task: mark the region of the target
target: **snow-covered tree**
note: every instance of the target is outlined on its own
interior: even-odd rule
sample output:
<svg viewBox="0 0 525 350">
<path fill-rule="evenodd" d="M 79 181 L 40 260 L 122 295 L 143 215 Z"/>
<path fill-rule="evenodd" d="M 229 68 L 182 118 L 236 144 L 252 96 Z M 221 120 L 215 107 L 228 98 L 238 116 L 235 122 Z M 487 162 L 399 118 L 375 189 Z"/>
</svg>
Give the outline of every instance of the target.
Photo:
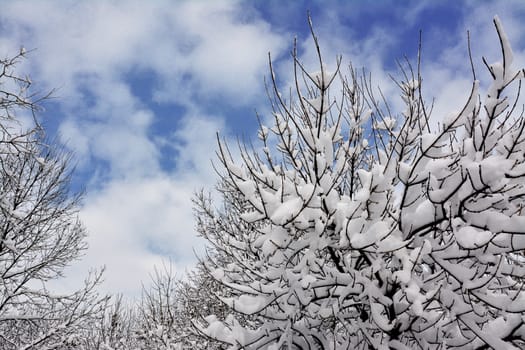
<svg viewBox="0 0 525 350">
<path fill-rule="evenodd" d="M 75 349 L 90 350 L 120 350 L 141 349 L 136 331 L 138 327 L 137 324 L 136 310 L 126 301 L 122 295 L 117 295 L 112 298 L 106 300 L 106 304 L 104 308 L 104 314 L 98 320 L 79 337 Z"/>
<path fill-rule="evenodd" d="M 217 350 L 227 348 L 224 344 L 198 332 L 194 324 L 194 320 L 201 320 L 210 313 L 225 316 L 227 309 L 220 301 L 214 293 L 221 288 L 220 284 L 206 274 L 201 264 L 197 265 L 184 279 L 177 279 L 171 264 L 165 264 L 161 269 L 156 269 L 148 286 L 144 286 L 141 297 L 134 302 L 127 301 L 120 295 L 107 300 L 104 308 L 104 315 L 78 336 L 75 349 L 96 350 L 120 350 L 137 349 L 170 350 L 188 349 Z"/>
<path fill-rule="evenodd" d="M 525 347 L 525 212 L 525 118 L 518 102 L 524 71 L 512 69 L 513 54 L 498 17 L 494 18 L 503 60 L 493 64 L 485 63 L 492 81 L 483 94 L 475 73 L 471 91 L 462 110 L 447 116 L 435 115 L 437 127 L 430 127 L 430 110 L 422 98 L 423 81 L 418 67 L 405 66 L 398 84 L 405 107 L 398 115 L 384 105 L 384 98 L 375 99 L 369 78 L 350 68 L 348 78 L 340 72 L 341 59 L 332 74 L 325 68 L 316 36 L 312 32 L 319 59 L 320 72 L 308 73 L 294 50 L 295 88 L 288 99 L 278 89 L 272 69 L 274 127 L 260 126 L 261 150 L 254 150 L 245 144 L 240 147 L 240 160 L 235 160 L 226 144 L 219 141 L 218 157 L 222 165 L 219 189 L 224 204 L 217 209 L 204 200 L 199 202 L 198 231 L 212 244 L 213 254 L 202 260 L 210 276 L 223 286 L 216 293 L 232 312 L 225 317 L 211 314 L 198 324 L 201 333 L 230 345 L 230 349 L 516 349 Z M 235 317 L 240 313 L 251 318 Z"/>
<path fill-rule="evenodd" d="M 13 58 L 0 60 L 0 348 L 5 349 L 63 349 L 74 348 L 79 336 L 84 333 L 99 316 L 105 304 L 104 298 L 98 295 L 96 289 L 102 273 L 98 272 L 86 279 L 85 285 L 76 292 L 59 296 L 48 289 L 48 282 L 61 276 L 63 269 L 79 256 L 86 247 L 84 241 L 86 231 L 77 218 L 77 213 L 80 196 L 70 193 L 70 156 L 58 148 L 47 143 L 44 133 L 39 126 L 30 126 L 21 122 L 23 116 L 31 118 L 37 107 L 37 96 L 29 95 L 30 79 L 17 74 L 16 65 L 26 52 L 22 51 Z"/>
<path fill-rule="evenodd" d="M 183 332 L 177 308 L 177 302 L 176 298 L 177 294 L 177 281 L 173 272 L 171 264 L 168 266 L 164 266 L 164 270 L 155 269 L 155 273 L 151 279 L 151 286 L 148 288 L 143 288 L 142 296 L 137 308 L 138 326 L 136 332 L 141 344 L 148 349 L 170 350 L 179 348 L 178 344 L 180 340 L 179 334 Z"/>
<path fill-rule="evenodd" d="M 176 349 L 221 349 L 225 348 L 223 343 L 210 338 L 197 332 L 193 324 L 193 320 L 200 320 L 211 313 L 223 315 L 226 309 L 213 293 L 221 286 L 204 272 L 200 264 L 183 279 L 177 279 L 171 265 L 165 265 L 163 269 L 156 269 L 148 288 L 144 288 L 140 302 L 135 306 L 135 333 L 136 344 L 145 349 L 163 349 L 167 350 Z"/>
<path fill-rule="evenodd" d="M 178 310 L 178 317 L 184 321 L 183 337 L 181 344 L 186 348 L 218 350 L 227 348 L 227 346 L 221 342 L 198 331 L 198 323 L 211 314 L 224 318 L 231 312 L 218 298 L 217 293 L 223 289 L 222 285 L 209 276 L 203 264 L 199 263 L 189 274 L 186 279 L 179 281 L 178 286 L 177 300 Z M 236 314 L 239 318 L 244 320 L 247 318 L 242 314 Z"/>
</svg>

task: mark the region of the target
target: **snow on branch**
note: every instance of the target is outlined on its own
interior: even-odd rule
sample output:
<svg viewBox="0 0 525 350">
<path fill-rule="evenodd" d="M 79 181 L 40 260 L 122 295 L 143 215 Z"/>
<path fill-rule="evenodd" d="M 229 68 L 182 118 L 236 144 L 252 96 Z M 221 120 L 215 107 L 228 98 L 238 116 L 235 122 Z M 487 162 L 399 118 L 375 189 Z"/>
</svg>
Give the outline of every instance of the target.
<svg viewBox="0 0 525 350">
<path fill-rule="evenodd" d="M 294 50 L 295 87 L 290 101 L 284 101 L 270 67 L 274 94 L 271 98 L 275 123 L 272 127 L 261 126 L 262 153 L 241 146 L 241 162 L 234 162 L 224 142 L 219 142 L 219 159 L 224 169 L 218 187 L 224 203 L 217 211 L 207 201 L 197 201 L 198 230 L 212 245 L 211 253 L 202 263 L 211 279 L 222 286 L 215 292 L 230 313 L 222 318 L 211 315 L 195 322 L 201 334 L 229 345 L 231 349 L 362 349 L 523 348 L 525 344 L 525 325 L 522 318 L 525 295 L 525 149 L 525 117 L 517 111 L 523 70 L 512 70 L 513 53 L 498 17 L 494 21 L 502 53 L 502 62 L 485 65 L 493 78 L 486 97 L 479 97 L 479 81 L 474 81 L 462 111 L 448 117 L 433 115 L 444 123 L 435 131 L 428 126 L 431 113 L 423 99 L 420 66 L 400 66 L 405 81 L 397 82 L 406 108 L 397 114 L 375 97 L 369 78 L 351 67 L 347 77 L 340 72 L 340 59 L 334 73 L 327 73 L 316 36 L 311 29 L 319 60 L 319 73 L 309 73 Z"/>
</svg>

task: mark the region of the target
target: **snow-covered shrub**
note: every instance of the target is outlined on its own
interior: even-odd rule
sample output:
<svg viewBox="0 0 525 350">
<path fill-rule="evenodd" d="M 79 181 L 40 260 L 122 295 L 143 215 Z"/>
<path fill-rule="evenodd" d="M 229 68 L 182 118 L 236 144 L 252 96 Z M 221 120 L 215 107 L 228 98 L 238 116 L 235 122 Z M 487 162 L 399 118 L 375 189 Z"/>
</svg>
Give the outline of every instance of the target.
<svg viewBox="0 0 525 350">
<path fill-rule="evenodd" d="M 219 189 L 224 203 L 218 210 L 205 200 L 198 200 L 198 230 L 211 243 L 215 258 L 202 259 L 210 276 L 222 285 L 221 301 L 233 312 L 224 318 L 210 315 L 198 324 L 201 332 L 236 349 L 405 349 L 479 348 L 512 349 L 525 347 L 525 258 L 523 254 L 525 247 L 525 120 L 522 106 L 516 105 L 524 73 L 512 68 L 512 51 L 497 16 L 494 21 L 502 50 L 503 62 L 486 64 L 493 81 L 483 98 L 476 80 L 462 111 L 446 117 L 436 115 L 440 126 L 433 128 L 429 125 L 430 112 L 422 98 L 422 78 L 409 67 L 403 71 L 405 80 L 397 82 L 406 108 L 398 115 L 392 114 L 374 98 L 368 79 L 352 69 L 346 79 L 338 67 L 334 73 L 326 72 L 315 35 L 320 71 L 309 74 L 294 54 L 296 88 L 290 101 L 278 91 L 272 70 L 274 127 L 260 126 L 261 152 L 241 145 L 241 161 L 234 161 L 227 145 L 220 141 L 218 156 L 223 167 Z M 337 85 L 343 90 L 329 93 Z M 235 314 L 250 315 L 245 319 Z"/>
</svg>

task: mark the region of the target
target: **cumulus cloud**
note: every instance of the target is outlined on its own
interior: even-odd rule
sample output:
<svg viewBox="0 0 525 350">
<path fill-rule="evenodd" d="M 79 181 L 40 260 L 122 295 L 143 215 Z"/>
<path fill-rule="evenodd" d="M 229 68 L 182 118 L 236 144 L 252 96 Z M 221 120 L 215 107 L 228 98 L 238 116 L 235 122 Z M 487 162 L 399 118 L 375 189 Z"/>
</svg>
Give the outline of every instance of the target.
<svg viewBox="0 0 525 350">
<path fill-rule="evenodd" d="M 190 183 L 162 176 L 158 176 L 134 181 L 110 182 L 100 192 L 89 195 L 85 206 L 81 213 L 81 218 L 91 233 L 88 239 L 89 247 L 84 264 L 92 266 L 103 264 L 107 265 L 106 278 L 106 287 L 112 292 L 123 292 L 132 295 L 140 286 L 140 280 L 147 282 L 148 274 L 156 262 L 158 266 L 162 259 L 171 258 L 180 276 L 195 259 L 194 250 L 202 252 L 203 243 L 193 232 L 191 202 L 192 188 L 196 183 Z"/>
<path fill-rule="evenodd" d="M 269 24 L 256 16 L 246 17 L 241 4 L 235 1 L 194 2 L 90 1 L 72 1 L 60 2 L 28 1 L 3 4 L 0 21 L 4 29 L 0 35 L 0 50 L 5 56 L 22 46 L 35 49 L 27 68 L 41 89 L 57 88 L 56 108 L 61 114 L 57 127 L 63 142 L 76 153 L 88 191 L 80 215 L 89 232 L 88 242 L 90 247 L 82 261 L 67 271 L 68 279 L 63 285 L 72 285 L 84 278 L 87 268 L 107 265 L 105 290 L 136 295 L 140 290 L 142 281 L 146 282 L 154 264 L 170 257 L 180 274 L 196 261 L 193 250 L 202 251 L 203 243 L 195 234 L 191 203 L 193 192 L 204 186 L 213 186 L 214 180 L 210 163 L 215 147 L 215 132 L 220 129 L 226 132 L 222 116 L 206 113 L 205 101 L 220 99 L 227 105 L 241 106 L 251 104 L 264 92 L 261 79 L 266 69 L 268 51 L 279 53 L 282 49 L 283 38 L 273 32 Z M 153 133 L 153 125 L 163 118 L 172 118 L 173 129 Z M 148 94 L 136 94 L 131 84 L 146 84 L 145 75 L 152 83 Z M 155 112 L 155 102 L 174 105 L 177 115 L 165 111 L 161 114 Z M 170 161 L 176 165 L 168 170 L 164 164 Z M 173 155 L 166 158 L 163 148 L 170 150 Z"/>
<path fill-rule="evenodd" d="M 89 230 L 88 244 L 89 248 L 80 264 L 75 264 L 67 273 L 69 278 L 66 287 L 77 285 L 90 267 L 106 265 L 104 290 L 114 293 L 123 293 L 130 296 L 137 296 L 141 287 L 141 282 L 148 283 L 150 274 L 154 266 L 159 266 L 167 260 L 171 260 L 179 277 L 192 267 L 196 260 L 196 254 L 203 253 L 204 241 L 195 234 L 191 199 L 195 192 L 202 188 L 213 188 L 215 176 L 209 165 L 215 145 L 215 132 L 224 128 L 222 121 L 192 113 L 181 128 L 168 137 L 170 146 L 177 150 L 176 169 L 169 173 L 158 170 L 147 174 L 110 179 L 98 184 L 98 188 L 92 188 L 88 194 L 80 214 L 81 219 Z"/>
<path fill-rule="evenodd" d="M 155 265 L 167 258 L 172 259 L 179 274 L 194 262 L 193 248 L 202 249 L 203 243 L 195 234 L 191 206 L 193 192 L 202 187 L 212 188 L 216 177 L 210 165 L 215 149 L 215 132 L 229 136 L 233 127 L 225 116 L 220 114 L 221 109 L 256 107 L 268 116 L 262 78 L 267 72 L 267 52 L 272 51 L 279 78 L 285 89 L 292 80 L 288 53 L 291 49 L 293 34 L 297 34 L 301 58 L 307 67 L 317 71 L 315 52 L 307 33 L 305 12 L 301 5 L 285 5 L 275 2 L 264 18 L 250 2 L 230 1 L 75 1 L 35 1 L 5 2 L 0 13 L 0 54 L 5 55 L 17 51 L 21 44 L 29 49 L 36 48 L 26 67 L 43 90 L 57 88 L 58 129 L 62 139 L 78 156 L 80 169 L 88 190 L 81 216 L 90 233 L 89 242 L 91 247 L 83 261 L 69 270 L 67 284 L 73 285 L 83 278 L 88 267 L 107 265 L 105 290 L 136 295 Z M 393 50 L 407 43 L 406 30 L 417 23 L 423 12 L 431 12 L 436 5 L 431 1 L 413 1 L 404 6 L 391 0 L 389 14 L 396 18 L 395 26 L 378 19 L 377 26 L 360 24 L 379 7 L 343 2 L 317 7 L 313 19 L 329 69 L 333 69 L 336 55 L 343 54 L 345 66 L 351 59 L 356 68 L 365 67 L 373 73 L 374 85 L 379 85 L 399 112 L 399 98 L 388 75 L 392 72 Z M 451 41 L 459 43 L 442 52 L 432 47 L 423 62 L 424 86 L 430 98 L 436 97 L 436 118 L 459 107 L 470 88 L 470 67 L 464 58 L 466 51 L 466 27 L 472 30 L 474 54 L 497 58 L 499 52 L 488 14 L 499 13 L 513 43 L 520 41 L 525 34 L 513 11 L 524 8 L 518 0 L 508 0 L 481 6 L 476 1 L 467 2 L 459 14 L 462 23 L 453 32 L 446 28 Z M 301 17 L 302 33 L 290 33 L 289 21 Z M 160 121 L 169 119 L 172 129 L 154 130 Z M 442 34 L 435 31 L 428 40 L 433 40 Z M 523 51 L 516 50 L 517 59 L 523 58 Z M 409 39 L 417 47 L 417 36 Z"/>
<path fill-rule="evenodd" d="M 242 8 L 237 1 L 191 2 L 180 2 L 158 1 L 145 3 L 141 1 L 97 1 L 67 1 L 63 3 L 35 1 L 10 3 L 3 7 L 1 17 L 13 39 L 29 48 L 38 48 L 38 58 L 33 62 L 39 78 L 53 87 L 63 87 L 61 91 L 67 96 L 76 92 L 82 87 L 91 91 L 98 88 L 79 84 L 86 77 L 96 77 L 106 80 L 137 71 L 145 71 L 155 75 L 158 80 L 156 95 L 159 99 L 180 102 L 188 102 L 183 99 L 195 95 L 200 98 L 221 94 L 238 103 L 249 103 L 260 93 L 260 80 L 266 68 L 266 53 L 270 50 L 277 54 L 282 50 L 283 39 L 272 31 L 268 23 L 256 18 L 244 21 Z"/>
</svg>

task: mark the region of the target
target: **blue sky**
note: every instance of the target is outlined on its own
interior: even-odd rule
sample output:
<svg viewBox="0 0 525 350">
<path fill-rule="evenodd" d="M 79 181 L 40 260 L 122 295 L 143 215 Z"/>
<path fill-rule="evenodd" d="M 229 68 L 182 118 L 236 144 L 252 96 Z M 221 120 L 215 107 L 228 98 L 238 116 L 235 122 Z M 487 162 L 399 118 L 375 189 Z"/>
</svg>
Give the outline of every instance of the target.
<svg viewBox="0 0 525 350">
<path fill-rule="evenodd" d="M 482 54 L 492 61 L 498 58 L 499 49 L 492 23 L 492 16 L 499 15 L 514 48 L 516 64 L 525 65 L 525 2 L 518 0 L 482 1 L 365 1 L 76 1 L 4 1 L 0 15 L 0 55 L 7 56 L 17 52 L 21 45 L 32 52 L 19 69 L 31 76 L 37 91 L 56 89 L 55 98 L 45 103 L 41 119 L 48 131 L 76 154 L 77 166 L 73 187 L 87 189 L 80 215 L 88 230 L 90 248 L 83 259 L 72 266 L 59 287 L 68 288 L 80 283 L 89 268 L 106 265 L 105 291 L 137 295 L 154 267 L 170 258 L 180 276 L 195 263 L 194 251 L 201 252 L 205 243 L 195 235 L 191 204 L 192 192 L 201 188 L 212 189 L 216 179 L 210 163 L 214 157 L 216 131 L 233 143 L 237 137 L 254 138 L 256 126 L 255 109 L 266 119 L 270 116 L 262 81 L 268 72 L 268 51 L 273 56 L 279 81 L 284 89 L 291 80 L 290 53 L 296 36 L 301 60 L 317 71 L 305 13 L 310 11 L 329 69 L 337 54 L 342 54 L 345 67 L 351 60 L 355 68 L 366 67 L 400 113 L 400 104 L 388 75 L 396 72 L 396 60 L 407 56 L 413 60 L 417 51 L 419 31 L 423 32 L 423 73 L 426 95 L 436 98 L 435 120 L 460 107 L 471 86 L 470 66 L 466 58 L 466 30 L 471 31 L 474 60 L 482 79 L 488 77 L 480 64 Z"/>
</svg>

